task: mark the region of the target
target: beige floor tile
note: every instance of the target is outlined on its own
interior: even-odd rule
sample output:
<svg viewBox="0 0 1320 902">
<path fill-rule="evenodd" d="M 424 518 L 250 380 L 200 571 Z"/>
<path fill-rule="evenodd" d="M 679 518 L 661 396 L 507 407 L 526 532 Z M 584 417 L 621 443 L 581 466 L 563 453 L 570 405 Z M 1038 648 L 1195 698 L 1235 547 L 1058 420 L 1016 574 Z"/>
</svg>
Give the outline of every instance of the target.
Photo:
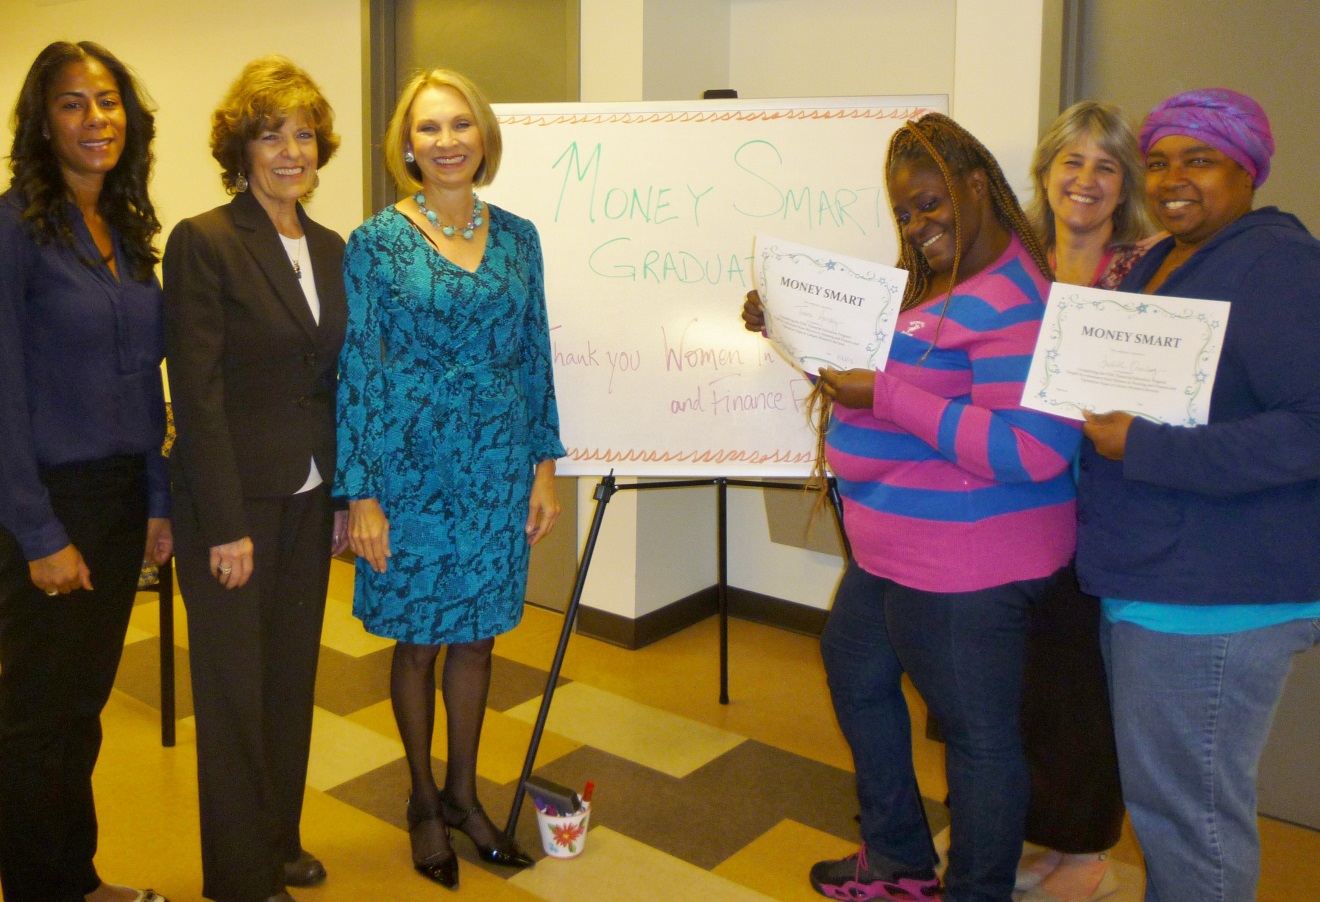
<svg viewBox="0 0 1320 902">
<path fill-rule="evenodd" d="M 530 742 L 533 722 L 528 722 L 489 709 L 484 720 L 478 758 L 478 774 L 501 785 L 513 782 L 520 776 Z M 535 767 L 543 766 L 580 747 L 582 743 L 546 729 L 538 747 Z M 437 723 L 437 748 L 444 748 L 448 732 Z"/>
<path fill-rule="evenodd" d="M 374 731 L 380 735 L 395 742 L 400 742 L 398 730 L 393 714 L 390 699 L 378 703 L 345 715 L 345 719 Z M 437 706 L 437 711 L 442 710 Z"/>
<path fill-rule="evenodd" d="M 804 875 L 814 861 L 850 853 L 852 844 L 785 820 L 707 873 L 598 825 L 590 832 L 585 857 L 571 862 L 547 861 L 508 880 L 464 863 L 461 891 L 452 896 L 412 872 L 406 833 L 315 789 L 308 789 L 304 822 L 304 843 L 327 861 L 332 877 L 323 887 L 293 893 L 302 902 L 331 902 L 368 897 L 409 902 L 447 898 L 518 901 L 619 899 L 814 899 Z M 701 724 L 734 736 L 748 736 L 822 762 L 850 768 L 851 760 L 834 723 L 814 640 L 735 620 L 731 625 L 731 706 L 715 703 L 715 623 L 713 619 L 634 653 L 579 636 L 573 637 L 563 674 L 594 691 L 567 687 L 557 695 L 556 714 L 567 711 L 564 699 L 626 699 L 629 719 L 644 711 L 682 737 Z M 175 902 L 199 902 L 201 883 L 195 776 L 195 731 L 191 717 L 179 721 L 177 747 L 160 747 L 158 711 L 117 690 L 104 713 L 105 740 L 95 779 L 101 832 L 97 866 L 109 880 L 156 888 Z M 342 719 L 318 710 L 313 762 L 328 762 L 314 780 L 327 787 L 398 757 L 400 753 L 388 701 Z M 1258 902 L 1293 902 L 1320 884 L 1320 833 L 1262 818 L 1262 871 Z M 502 782 L 515 760 L 520 765 L 537 700 L 524 720 L 490 712 L 480 768 L 484 776 Z M 522 626 L 497 642 L 497 653 L 532 666 L 548 667 L 563 617 L 530 608 Z M 924 738 L 924 710 L 914 693 L 908 692 L 914 720 L 914 756 L 923 791 L 931 798 L 943 797 L 943 747 Z M 1141 853 L 1129 826 L 1112 854 L 1122 887 L 1114 902 L 1138 900 L 1142 882 Z M 332 569 L 331 603 L 348 605 L 352 569 L 338 562 Z M 157 619 L 154 599 L 133 611 L 135 636 L 155 635 Z M 585 737 L 547 732 L 542 755 L 561 755 Z M 177 642 L 186 647 L 185 614 L 176 597 Z M 613 731 L 605 724 L 599 745 L 608 750 Z"/>
<path fill-rule="evenodd" d="M 530 739 L 533 724 L 487 708 L 484 720 L 478 758 L 478 775 L 502 785 L 511 783 L 520 776 Z M 346 716 L 348 720 L 372 730 L 394 741 L 400 741 L 390 702 L 386 700 Z M 535 766 L 543 766 L 580 747 L 580 743 L 546 729 L 539 746 Z M 443 717 L 443 699 L 437 694 L 437 718 L 433 743 L 433 754 L 440 759 L 446 759 L 447 730 Z"/>
<path fill-rule="evenodd" d="M 331 595 L 327 600 L 323 625 L 322 644 L 352 657 L 359 658 L 395 645 L 394 640 L 370 634 L 363 628 L 360 620 L 353 616 L 351 595 L 346 599 L 340 599 Z"/>
<path fill-rule="evenodd" d="M 643 704 L 580 682 L 575 682 L 557 689 L 546 726 L 564 736 L 676 777 L 682 777 L 745 741 L 744 737 Z M 541 701 L 539 697 L 505 712 L 511 717 L 534 724 Z"/>
<path fill-rule="evenodd" d="M 149 636 L 155 636 L 159 634 L 159 622 L 158 618 L 159 606 L 159 594 L 153 591 L 138 593 L 134 606 L 130 614 L 129 629 L 125 645 Z"/>
<path fill-rule="evenodd" d="M 543 859 L 533 868 L 520 872 L 508 881 L 548 902 L 591 902 L 595 900 L 626 899 L 636 902 L 675 902 L 679 900 L 733 902 L 766 902 L 771 898 L 605 828 L 589 830 L 583 853 L 578 858 L 566 860 Z"/>
<path fill-rule="evenodd" d="M 133 606 L 133 613 L 129 614 L 128 621 L 129 638 L 125 640 L 125 644 L 133 641 L 133 631 L 138 630 L 155 638 L 161 632 L 160 602 L 156 593 L 152 592 L 149 600 Z M 174 596 L 174 644 L 181 648 L 187 648 L 187 611 L 183 605 L 183 596 Z M 139 598 L 143 598 L 144 594 L 139 592 Z"/>
<path fill-rule="evenodd" d="M 352 602 L 355 573 L 355 568 L 353 564 L 342 561 L 336 558 L 331 560 L 327 598 L 348 602 Z"/>
<path fill-rule="evenodd" d="M 130 616 L 130 632 L 126 644 L 132 641 L 136 631 L 140 639 L 143 634 L 153 637 L 159 636 L 159 604 L 157 592 L 149 595 L 150 600 L 144 600 L 134 606 Z M 187 615 L 181 597 L 175 594 L 173 604 L 175 640 L 175 645 L 181 648 L 187 648 Z M 139 598 L 146 597 L 143 593 L 139 593 Z"/>
<path fill-rule="evenodd" d="M 718 620 L 712 617 L 644 648 L 632 651 L 579 635 L 572 636 L 566 655 L 562 675 L 661 709 L 840 768 L 851 768 L 851 757 L 834 718 L 820 661 L 818 639 L 735 619 L 730 622 L 730 705 L 718 703 Z M 529 606 L 518 629 L 497 640 L 496 653 L 531 666 L 547 669 L 563 623 L 563 615 Z"/>
<path fill-rule="evenodd" d="M 533 902 L 536 897 L 497 876 L 465 862 L 460 863 L 460 891 L 450 893 L 416 873 L 412 866 L 407 833 L 326 794 L 309 789 L 305 802 L 302 831 L 304 846 L 321 858 L 330 876 L 321 887 L 293 891 L 300 902 L 346 902 L 350 900 L 377 899 L 392 902 L 435 902 L 439 899 L 491 900 L 495 902 Z"/>
<path fill-rule="evenodd" d="M 714 869 L 714 873 L 772 898 L 786 902 L 808 902 L 822 898 L 810 885 L 807 876 L 811 866 L 818 861 L 843 857 L 856 851 L 856 845 L 829 834 L 790 820 L 784 820 Z"/>
<path fill-rule="evenodd" d="M 93 779 L 100 827 L 96 864 L 103 878 L 111 882 L 156 889 L 175 902 L 201 900 L 200 853 L 196 781 L 195 732 L 190 718 L 178 725 L 176 747 L 161 747 L 159 711 L 121 692 L 113 691 L 102 716 L 106 735 Z"/>
<path fill-rule="evenodd" d="M 158 632 L 154 630 L 148 631 L 137 626 L 130 622 L 125 634 L 124 645 L 127 646 L 143 640 L 152 640 L 156 639 Z"/>
<path fill-rule="evenodd" d="M 1115 893 L 1105 899 L 1105 902 L 1140 902 L 1144 899 L 1145 879 L 1143 868 L 1123 861 L 1111 860 L 1110 867 L 1118 879 L 1119 887 Z"/>
<path fill-rule="evenodd" d="M 313 728 L 307 783 L 309 787 L 325 791 L 403 756 L 402 744 L 396 738 L 390 739 L 376 731 L 317 707 L 314 711 Z"/>
<path fill-rule="evenodd" d="M 1320 845 L 1320 831 L 1311 830 L 1269 818 L 1259 818 L 1262 852 L 1262 867 L 1257 901 L 1313 898 L 1320 896 Z"/>
</svg>

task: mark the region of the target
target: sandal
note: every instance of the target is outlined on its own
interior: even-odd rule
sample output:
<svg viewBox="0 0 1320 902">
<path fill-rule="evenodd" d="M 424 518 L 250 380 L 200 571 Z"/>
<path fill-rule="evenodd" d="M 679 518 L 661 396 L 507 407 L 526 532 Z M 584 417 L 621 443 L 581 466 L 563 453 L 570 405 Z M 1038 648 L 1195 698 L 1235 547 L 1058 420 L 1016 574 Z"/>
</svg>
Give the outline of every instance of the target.
<svg viewBox="0 0 1320 902">
<path fill-rule="evenodd" d="M 406 816 L 414 857 L 414 866 L 417 871 L 429 879 L 449 889 L 457 890 L 459 881 L 458 862 L 456 854 L 451 846 L 445 851 L 436 852 L 419 861 L 415 857 L 419 838 L 418 829 L 429 823 L 439 821 L 447 846 L 450 840 L 449 826 L 442 820 L 441 811 L 416 808 L 409 797 L 406 809 Z"/>
<path fill-rule="evenodd" d="M 468 825 L 472 817 L 479 814 L 489 820 L 480 801 L 465 809 L 458 805 L 446 788 L 440 795 L 441 806 L 446 825 L 459 830 L 467 835 L 473 842 L 477 849 L 479 857 L 485 862 L 508 867 L 525 868 L 533 865 L 534 861 L 515 841 L 502 831 L 496 830 L 500 840 L 496 845 L 486 846 L 481 844 L 473 834 Z"/>
</svg>

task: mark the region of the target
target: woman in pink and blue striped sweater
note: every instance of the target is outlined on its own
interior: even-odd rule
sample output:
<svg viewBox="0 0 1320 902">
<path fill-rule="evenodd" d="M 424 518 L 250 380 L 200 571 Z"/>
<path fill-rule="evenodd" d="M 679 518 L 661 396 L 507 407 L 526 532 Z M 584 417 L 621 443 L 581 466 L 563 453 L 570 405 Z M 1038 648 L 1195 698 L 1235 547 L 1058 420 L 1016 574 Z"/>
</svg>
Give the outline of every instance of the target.
<svg viewBox="0 0 1320 902">
<path fill-rule="evenodd" d="M 843 495 L 846 527 L 854 555 L 837 591 L 821 646 L 836 714 L 855 759 L 863 844 L 857 854 L 814 866 L 810 881 L 822 894 L 839 899 L 939 899 L 936 859 L 912 764 L 910 721 L 899 678 L 907 672 L 945 733 L 952 836 L 944 899 L 1009 901 L 1022 842 L 1029 782 L 1018 729 L 1024 648 L 1029 610 L 1073 553 L 1076 532 L 1074 490 L 1069 468 L 1080 440 L 1076 424 L 1020 407 L 1023 386 L 1044 310 L 1049 269 L 1046 257 L 993 157 L 975 138 L 945 116 L 931 114 L 898 130 L 890 144 L 886 167 L 889 194 L 900 236 L 900 265 L 911 273 L 886 370 L 822 371 L 819 392 L 833 404 L 825 454 Z M 751 298 L 744 317 L 755 327 L 759 301 Z"/>
</svg>

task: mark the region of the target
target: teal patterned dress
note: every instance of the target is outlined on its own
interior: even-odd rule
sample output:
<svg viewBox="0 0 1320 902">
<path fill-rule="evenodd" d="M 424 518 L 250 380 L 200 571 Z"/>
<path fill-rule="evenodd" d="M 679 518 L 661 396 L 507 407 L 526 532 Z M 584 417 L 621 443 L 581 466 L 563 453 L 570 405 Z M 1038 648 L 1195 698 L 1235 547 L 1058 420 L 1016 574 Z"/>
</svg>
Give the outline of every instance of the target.
<svg viewBox="0 0 1320 902">
<path fill-rule="evenodd" d="M 559 438 L 539 237 L 533 223 L 488 204 L 489 230 L 485 255 L 475 274 L 448 261 L 391 205 L 353 232 L 343 259 L 350 317 L 340 364 L 337 495 L 351 499 L 378 498 L 389 521 L 391 557 L 385 574 L 375 573 L 363 558 L 357 561 L 354 612 L 372 633 L 401 641 L 431 645 L 473 641 L 504 633 L 520 622 L 530 548 L 524 532 L 535 463 L 565 454 Z"/>
</svg>

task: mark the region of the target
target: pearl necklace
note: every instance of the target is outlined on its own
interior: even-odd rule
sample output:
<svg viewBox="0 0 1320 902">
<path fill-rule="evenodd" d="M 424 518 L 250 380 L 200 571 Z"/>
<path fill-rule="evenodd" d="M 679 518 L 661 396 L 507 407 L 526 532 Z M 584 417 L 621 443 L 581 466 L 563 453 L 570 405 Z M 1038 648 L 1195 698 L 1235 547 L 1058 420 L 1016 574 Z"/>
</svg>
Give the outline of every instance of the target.
<svg viewBox="0 0 1320 902">
<path fill-rule="evenodd" d="M 442 225 L 439 221 L 437 215 L 426 206 L 424 193 L 419 191 L 414 197 L 420 211 L 433 226 L 441 231 L 445 237 L 452 238 L 457 231 L 464 239 L 469 240 L 473 238 L 476 228 L 480 227 L 484 221 L 481 215 L 482 205 L 477 194 L 473 191 L 473 199 L 474 203 L 471 217 L 465 226 L 460 231 L 457 227 L 450 225 Z"/>
</svg>

